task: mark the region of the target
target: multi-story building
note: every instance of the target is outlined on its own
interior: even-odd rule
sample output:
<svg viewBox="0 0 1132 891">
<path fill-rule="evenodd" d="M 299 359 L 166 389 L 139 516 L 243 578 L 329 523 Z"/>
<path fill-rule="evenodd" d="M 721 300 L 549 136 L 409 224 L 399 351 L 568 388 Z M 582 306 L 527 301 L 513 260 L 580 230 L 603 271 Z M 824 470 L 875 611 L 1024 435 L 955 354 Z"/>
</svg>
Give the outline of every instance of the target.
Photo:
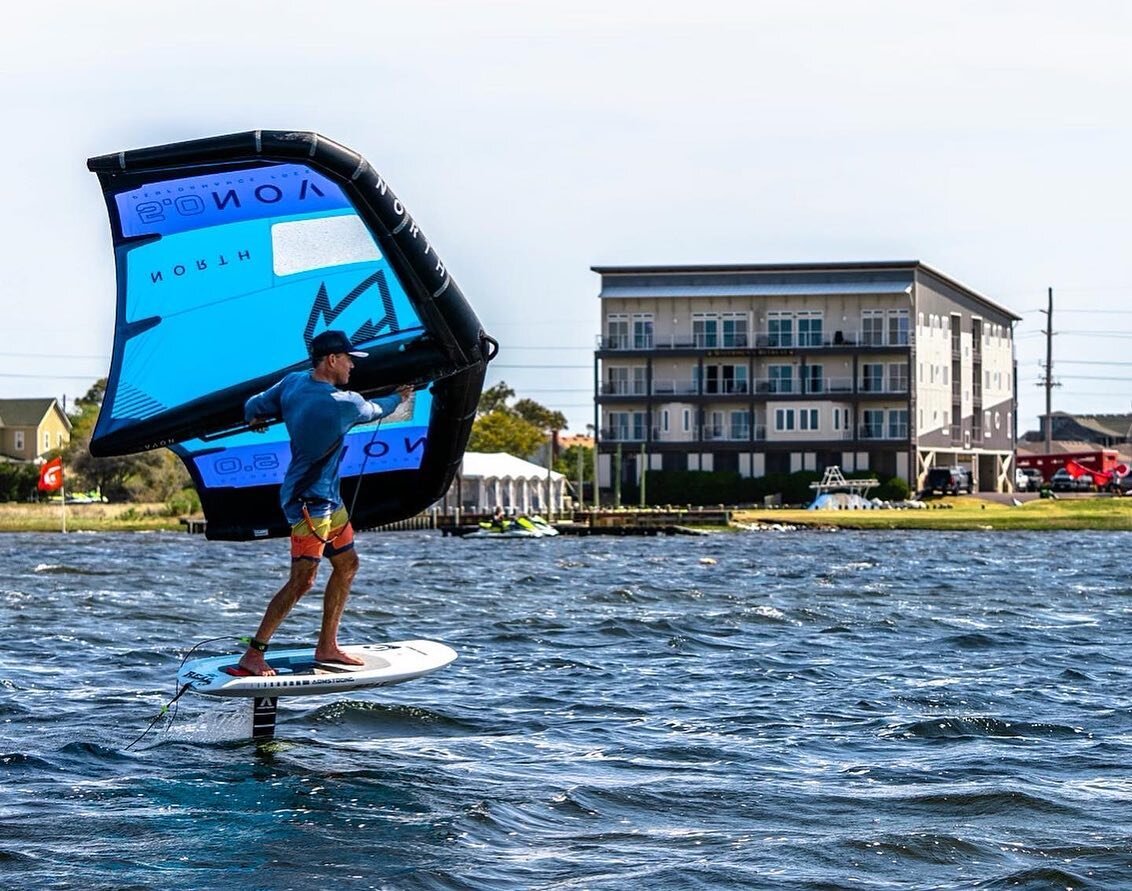
<svg viewBox="0 0 1132 891">
<path fill-rule="evenodd" d="M 591 267 L 601 276 L 601 334 L 595 356 L 595 407 L 601 486 L 610 487 L 615 466 L 624 484 L 635 485 L 643 469 L 736 471 L 747 477 L 839 466 L 845 471 L 870 470 L 883 477 L 899 476 L 918 489 L 929 467 L 963 464 L 980 490 L 1008 491 L 1012 483 L 1016 406 L 1013 313 L 918 261 L 720 266 Z"/>
</svg>

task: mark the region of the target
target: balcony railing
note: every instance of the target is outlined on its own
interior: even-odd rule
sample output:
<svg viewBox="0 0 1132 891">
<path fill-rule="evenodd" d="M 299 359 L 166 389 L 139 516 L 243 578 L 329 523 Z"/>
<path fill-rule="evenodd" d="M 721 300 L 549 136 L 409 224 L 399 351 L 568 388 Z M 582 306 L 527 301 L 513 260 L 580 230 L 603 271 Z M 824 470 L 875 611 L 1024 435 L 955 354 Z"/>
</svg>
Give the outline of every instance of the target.
<svg viewBox="0 0 1132 891">
<path fill-rule="evenodd" d="M 752 429 L 749 425 L 701 425 L 701 438 L 705 441 L 718 441 L 739 442 L 750 441 Z M 756 425 L 754 429 L 754 440 L 760 440 L 765 439 L 765 425 Z"/>
<path fill-rule="evenodd" d="M 863 424 L 858 427 L 858 438 L 862 440 L 887 440 L 892 441 L 907 440 L 909 436 L 907 426 L 893 428 L 888 426 Z"/>
<path fill-rule="evenodd" d="M 863 380 L 857 391 L 858 395 L 873 396 L 899 395 L 908 394 L 909 384 L 907 380 L 887 380 L 883 381 L 869 380 Z"/>
<path fill-rule="evenodd" d="M 600 429 L 600 437 L 603 441 L 612 442 L 642 442 L 646 440 L 647 427 L 639 426 L 619 426 Z M 659 431 L 653 430 L 652 439 L 657 439 Z"/>
<path fill-rule="evenodd" d="M 768 331 L 730 334 L 710 333 L 677 333 L 644 335 L 620 334 L 598 335 L 597 348 L 602 350 L 631 351 L 682 349 L 740 349 L 760 348 L 769 349 L 842 349 L 846 347 L 858 347 L 903 349 L 911 345 L 912 336 L 854 330 L 838 330 L 833 332 L 799 333 L 772 333 Z"/>
<path fill-rule="evenodd" d="M 652 391 L 654 395 L 698 395 L 698 388 L 695 380 L 686 380 L 661 379 L 659 380 L 654 380 L 652 386 Z"/>
<path fill-rule="evenodd" d="M 608 381 L 601 384 L 601 395 L 634 396 L 643 396 L 647 394 L 647 387 L 645 381 L 629 380 L 621 380 L 617 381 Z"/>
<path fill-rule="evenodd" d="M 643 381 L 607 381 L 600 385 L 600 396 L 654 397 L 719 396 L 746 396 L 754 393 L 760 397 L 777 396 L 823 395 L 840 396 L 855 395 L 867 398 L 880 398 L 908 395 L 910 384 L 908 380 L 864 380 L 854 389 L 852 378 L 845 377 L 800 378 L 786 379 L 757 378 L 752 381 L 741 380 L 703 381 L 701 386 L 695 380 L 681 379 L 653 379 L 650 390 Z"/>
</svg>

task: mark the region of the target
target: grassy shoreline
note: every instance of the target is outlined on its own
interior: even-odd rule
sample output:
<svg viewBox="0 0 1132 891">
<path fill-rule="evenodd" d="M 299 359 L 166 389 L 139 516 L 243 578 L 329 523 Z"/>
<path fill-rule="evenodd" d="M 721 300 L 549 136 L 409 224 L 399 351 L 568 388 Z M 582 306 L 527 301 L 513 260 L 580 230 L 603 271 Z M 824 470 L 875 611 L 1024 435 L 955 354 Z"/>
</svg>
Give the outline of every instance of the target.
<svg viewBox="0 0 1132 891">
<path fill-rule="evenodd" d="M 1035 499 L 1019 505 L 972 496 L 933 500 L 928 508 L 917 510 L 811 511 L 803 509 L 749 509 L 732 511 L 732 521 L 743 525 L 774 524 L 818 528 L 965 531 L 1070 531 L 1075 530 L 1132 531 L 1132 498 L 1097 497 L 1066 499 Z M 67 531 L 91 532 L 184 531 L 178 516 L 170 516 L 166 504 L 73 504 L 66 507 Z M 58 504 L 0 503 L 0 532 L 60 532 L 63 508 Z"/>
<path fill-rule="evenodd" d="M 1068 499 L 1036 499 L 1017 505 L 971 496 L 932 501 L 926 509 L 843 511 L 775 510 L 746 510 L 733 512 L 733 521 L 746 524 L 785 524 L 821 528 L 963 531 L 1071 531 L 1075 530 L 1132 531 L 1132 498 L 1095 497 Z"/>
<path fill-rule="evenodd" d="M 66 529 L 70 532 L 178 531 L 183 529 L 178 517 L 169 515 L 167 506 L 162 503 L 94 504 L 66 504 Z M 10 503 L 0 503 L 0 532 L 61 532 L 64 507 L 59 504 Z"/>
</svg>

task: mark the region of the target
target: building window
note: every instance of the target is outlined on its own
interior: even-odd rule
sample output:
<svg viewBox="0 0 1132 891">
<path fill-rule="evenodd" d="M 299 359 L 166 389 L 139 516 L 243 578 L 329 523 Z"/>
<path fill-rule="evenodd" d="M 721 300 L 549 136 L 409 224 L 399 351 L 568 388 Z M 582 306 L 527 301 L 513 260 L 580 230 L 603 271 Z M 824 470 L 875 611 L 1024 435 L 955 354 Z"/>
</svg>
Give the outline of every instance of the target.
<svg viewBox="0 0 1132 891">
<path fill-rule="evenodd" d="M 709 421 L 705 426 L 703 433 L 703 438 L 707 440 L 719 440 L 723 438 L 723 412 L 719 411 L 713 411 L 709 413 Z"/>
<path fill-rule="evenodd" d="M 633 338 L 633 349 L 651 349 L 653 345 L 653 316 L 650 312 L 646 314 L 634 314 L 632 318 Z"/>
<path fill-rule="evenodd" d="M 775 410 L 775 429 L 780 432 L 791 431 L 795 430 L 795 414 L 794 409 L 784 409 L 780 408 Z"/>
<path fill-rule="evenodd" d="M 906 439 L 908 436 L 908 413 L 907 409 L 895 409 L 888 411 L 888 437 L 894 439 Z"/>
<path fill-rule="evenodd" d="M 810 393 L 820 393 L 824 392 L 824 377 L 822 365 L 807 365 L 802 370 L 802 374 L 803 392 Z"/>
<path fill-rule="evenodd" d="M 881 310 L 862 310 L 862 344 L 866 346 L 879 346 L 884 344 L 884 333 L 885 313 Z"/>
<path fill-rule="evenodd" d="M 632 395 L 643 395 L 647 394 L 647 366 L 634 366 L 632 369 Z"/>
<path fill-rule="evenodd" d="M 908 373 L 908 363 L 891 363 L 887 365 L 888 382 L 887 383 L 887 392 L 896 393 L 906 392 L 909 386 Z"/>
<path fill-rule="evenodd" d="M 862 411 L 862 418 L 861 431 L 860 435 L 862 439 L 877 439 L 882 437 L 884 428 L 884 410 L 872 409 Z"/>
<path fill-rule="evenodd" d="M 868 363 L 861 366 L 862 371 L 861 388 L 862 392 L 882 392 L 884 385 L 884 365 L 881 363 Z"/>
<path fill-rule="evenodd" d="M 43 435 L 43 450 L 46 451 L 50 450 L 50 433 L 46 431 Z"/>
<path fill-rule="evenodd" d="M 22 452 L 25 447 L 25 435 L 23 430 L 15 430 L 13 433 L 13 446 L 15 451 Z"/>
<path fill-rule="evenodd" d="M 748 333 L 749 323 L 748 313 L 724 313 L 721 318 L 722 330 L 722 347 L 747 347 L 749 343 Z"/>
<path fill-rule="evenodd" d="M 729 416 L 730 434 L 730 439 L 735 440 L 745 440 L 750 438 L 750 411 L 731 411 Z"/>
<path fill-rule="evenodd" d="M 57 448 L 62 448 L 64 443 L 64 435 L 60 431 L 57 435 Z"/>
<path fill-rule="evenodd" d="M 683 409 L 682 414 L 682 429 L 684 433 L 690 432 L 691 426 L 691 414 L 689 409 Z"/>
<path fill-rule="evenodd" d="M 629 388 L 629 369 L 625 367 L 609 366 L 607 370 L 608 381 L 606 391 L 610 395 L 624 395 L 628 394 Z"/>
<path fill-rule="evenodd" d="M 793 393 L 793 366 L 789 365 L 768 365 L 769 385 L 769 389 L 771 393 Z"/>
<path fill-rule="evenodd" d="M 610 314 L 607 318 L 607 341 L 605 345 L 607 349 L 627 349 L 629 345 L 629 317 L 624 314 Z"/>
<path fill-rule="evenodd" d="M 661 414 L 661 426 L 662 432 L 667 433 L 669 432 L 669 427 L 670 421 L 668 409 L 662 409 Z"/>
<path fill-rule="evenodd" d="M 702 348 L 711 348 L 718 347 L 719 317 L 702 313 L 695 313 L 692 318 L 694 346 Z"/>
<path fill-rule="evenodd" d="M 749 392 L 748 379 L 748 369 L 746 365 L 725 365 L 721 367 L 723 393 L 731 394 L 745 394 Z"/>
<path fill-rule="evenodd" d="M 823 317 L 821 312 L 815 311 L 797 312 L 798 346 L 822 346 Z"/>
<path fill-rule="evenodd" d="M 793 314 L 785 312 L 773 311 L 768 313 L 768 347 L 790 347 L 794 346 L 793 335 Z"/>
<path fill-rule="evenodd" d="M 887 313 L 888 328 L 888 345 L 897 346 L 908 346 L 910 341 L 909 332 L 909 316 L 907 310 L 894 310 Z"/>
<path fill-rule="evenodd" d="M 608 426 L 607 435 L 609 439 L 616 441 L 624 441 L 629 439 L 630 418 L 628 412 L 609 412 L 607 416 L 608 418 Z"/>
<path fill-rule="evenodd" d="M 799 410 L 799 429 L 806 431 L 817 431 L 820 429 L 819 424 L 819 411 L 815 408 L 813 409 L 803 409 Z"/>
</svg>

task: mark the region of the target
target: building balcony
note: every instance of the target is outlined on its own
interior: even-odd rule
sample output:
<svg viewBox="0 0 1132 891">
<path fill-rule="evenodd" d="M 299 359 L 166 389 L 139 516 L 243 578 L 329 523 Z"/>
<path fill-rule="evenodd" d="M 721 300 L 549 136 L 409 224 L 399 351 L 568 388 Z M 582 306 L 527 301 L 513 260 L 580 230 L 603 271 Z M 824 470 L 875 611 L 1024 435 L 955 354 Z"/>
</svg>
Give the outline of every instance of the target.
<svg viewBox="0 0 1132 891">
<path fill-rule="evenodd" d="M 879 381 L 867 380 L 854 387 L 853 379 L 846 377 L 828 378 L 780 379 L 758 378 L 753 381 L 741 380 L 705 381 L 701 384 L 689 379 L 654 379 L 649 389 L 643 381 L 615 381 L 603 382 L 600 387 L 599 397 L 620 397 L 631 398 L 658 397 L 662 400 L 680 401 L 687 397 L 755 397 L 760 400 L 783 397 L 814 396 L 876 398 L 908 397 L 910 383 L 906 380 Z"/>
<path fill-rule="evenodd" d="M 745 442 L 753 440 L 765 440 L 766 433 L 765 426 L 756 425 L 753 430 L 754 435 L 752 438 L 752 428 L 748 425 L 702 425 L 701 430 L 701 440 L 707 442 Z"/>
<path fill-rule="evenodd" d="M 607 442 L 628 442 L 639 443 L 659 438 L 659 430 L 655 428 L 651 431 L 644 427 L 635 426 L 625 427 L 620 426 L 600 429 L 600 440 Z M 653 433 L 651 437 L 647 436 L 649 432 Z"/>
<path fill-rule="evenodd" d="M 647 387 L 644 381 L 608 381 L 601 384 L 601 395 L 606 396 L 643 396 L 647 394 Z"/>
<path fill-rule="evenodd" d="M 652 394 L 659 396 L 685 396 L 698 395 L 698 384 L 693 380 L 656 379 L 652 384 Z"/>
<path fill-rule="evenodd" d="M 906 396 L 909 392 L 909 385 L 907 381 L 895 380 L 882 382 L 870 381 L 863 381 L 857 391 L 857 395 L 870 397 Z"/>
<path fill-rule="evenodd" d="M 890 441 L 902 441 L 907 442 L 909 438 L 909 432 L 906 426 L 894 428 L 888 427 L 881 427 L 866 424 L 858 426 L 857 439 L 873 441 L 881 440 Z"/>
<path fill-rule="evenodd" d="M 911 336 L 889 336 L 868 331 L 839 330 L 831 332 L 800 333 L 742 332 L 732 334 L 706 333 L 678 333 L 643 335 L 613 334 L 596 337 L 596 349 L 603 351 L 733 350 L 765 349 L 784 350 L 812 350 L 819 349 L 842 350 L 848 348 L 904 350 L 911 346 Z"/>
</svg>

